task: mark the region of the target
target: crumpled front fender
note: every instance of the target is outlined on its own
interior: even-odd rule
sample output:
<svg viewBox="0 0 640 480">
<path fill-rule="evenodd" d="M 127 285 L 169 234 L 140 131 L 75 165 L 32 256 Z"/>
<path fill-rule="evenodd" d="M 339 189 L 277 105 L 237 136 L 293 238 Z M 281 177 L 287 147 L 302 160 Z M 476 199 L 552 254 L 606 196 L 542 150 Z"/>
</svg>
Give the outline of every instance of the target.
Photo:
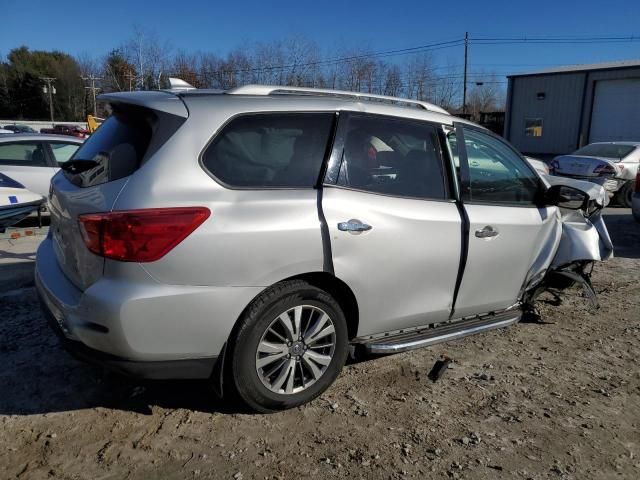
<svg viewBox="0 0 640 480">
<path fill-rule="evenodd" d="M 555 210 L 557 226 L 561 233 L 547 237 L 548 246 L 542 249 L 540 258 L 536 260 L 532 274 L 528 278 L 523 289 L 522 302 L 531 306 L 541 292 L 550 289 L 563 289 L 577 282 L 581 283 L 593 305 L 597 307 L 597 301 L 590 280 L 590 274 L 586 273 L 585 268 L 594 262 L 607 260 L 613 256 L 613 246 L 606 226 L 602 217 L 602 210 L 608 203 L 608 197 L 602 187 L 593 183 L 564 178 L 542 176 L 547 185 L 562 184 L 576 188 L 588 194 L 589 198 L 588 211 L 559 209 Z"/>
<path fill-rule="evenodd" d="M 602 261 L 613 257 L 613 246 L 606 226 L 599 210 L 587 219 L 581 211 L 573 211 L 562 216 L 562 235 L 555 255 L 551 263 L 551 267 L 560 267 L 578 261 Z"/>
</svg>

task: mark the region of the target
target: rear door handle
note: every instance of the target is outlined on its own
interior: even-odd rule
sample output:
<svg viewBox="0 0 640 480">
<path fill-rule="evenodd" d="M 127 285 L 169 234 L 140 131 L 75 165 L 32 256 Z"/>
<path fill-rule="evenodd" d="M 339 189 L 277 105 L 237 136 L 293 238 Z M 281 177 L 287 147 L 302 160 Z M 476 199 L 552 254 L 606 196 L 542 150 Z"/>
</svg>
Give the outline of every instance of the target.
<svg viewBox="0 0 640 480">
<path fill-rule="evenodd" d="M 493 227 L 489 225 L 487 226 L 486 226 L 480 230 L 476 230 L 474 235 L 478 238 L 488 238 L 495 237 L 499 235 L 499 231 Z"/>
<path fill-rule="evenodd" d="M 350 220 L 346 222 L 340 222 L 337 226 L 339 231 L 346 231 L 352 233 L 357 233 L 370 230 L 372 229 L 372 226 L 367 224 L 362 223 L 356 220 Z"/>
</svg>

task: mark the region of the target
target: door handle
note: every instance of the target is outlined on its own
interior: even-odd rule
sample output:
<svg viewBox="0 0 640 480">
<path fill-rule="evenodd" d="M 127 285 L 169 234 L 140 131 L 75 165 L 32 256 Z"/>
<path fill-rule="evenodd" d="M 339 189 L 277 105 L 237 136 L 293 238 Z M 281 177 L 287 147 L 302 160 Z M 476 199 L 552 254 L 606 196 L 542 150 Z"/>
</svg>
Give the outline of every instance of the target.
<svg viewBox="0 0 640 480">
<path fill-rule="evenodd" d="M 476 230 L 474 235 L 478 238 L 488 238 L 495 237 L 499 235 L 499 231 L 491 226 L 487 225 L 489 226 L 486 226 L 480 230 Z"/>
<path fill-rule="evenodd" d="M 346 231 L 352 233 L 359 233 L 365 231 L 371 230 L 373 226 L 366 224 L 362 223 L 357 220 L 350 220 L 346 222 L 340 222 L 337 226 L 338 230 L 342 231 Z"/>
</svg>

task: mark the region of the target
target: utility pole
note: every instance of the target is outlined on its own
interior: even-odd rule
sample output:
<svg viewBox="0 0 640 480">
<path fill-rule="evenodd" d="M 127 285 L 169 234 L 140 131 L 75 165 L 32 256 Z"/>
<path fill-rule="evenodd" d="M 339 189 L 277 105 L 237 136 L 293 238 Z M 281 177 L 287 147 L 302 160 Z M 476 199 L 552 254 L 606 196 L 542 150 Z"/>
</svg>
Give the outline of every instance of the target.
<svg viewBox="0 0 640 480">
<path fill-rule="evenodd" d="M 52 83 L 57 79 L 52 77 L 40 77 L 40 80 L 48 84 L 44 88 L 44 94 L 48 93 L 49 103 L 50 119 L 53 124 L 54 120 L 53 105 L 52 95 L 56 93 Z"/>
<path fill-rule="evenodd" d="M 92 74 L 87 77 L 80 77 L 85 81 L 90 81 L 92 86 L 86 86 L 85 89 L 91 90 L 92 94 L 93 102 L 93 116 L 97 116 L 97 112 L 96 93 L 100 88 L 95 86 L 96 80 L 101 80 L 101 77 L 96 77 Z"/>
<path fill-rule="evenodd" d="M 136 76 L 131 70 L 123 76 L 129 79 L 129 91 L 132 91 L 132 81 Z"/>
<path fill-rule="evenodd" d="M 466 108 L 467 86 L 467 77 L 468 55 L 468 49 L 469 39 L 468 32 L 465 32 L 464 45 L 464 78 L 463 83 L 464 81 L 463 88 L 463 114 L 466 114 Z"/>
</svg>

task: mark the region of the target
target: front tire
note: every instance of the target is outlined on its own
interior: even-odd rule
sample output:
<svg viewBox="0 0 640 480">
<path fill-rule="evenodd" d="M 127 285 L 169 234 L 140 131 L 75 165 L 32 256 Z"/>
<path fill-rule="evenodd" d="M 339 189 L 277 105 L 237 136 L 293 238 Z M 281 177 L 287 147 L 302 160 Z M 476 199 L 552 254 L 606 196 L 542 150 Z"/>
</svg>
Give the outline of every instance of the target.
<svg viewBox="0 0 640 480">
<path fill-rule="evenodd" d="M 346 360 L 348 352 L 348 332 L 345 317 L 339 305 L 328 293 L 301 280 L 281 282 L 266 290 L 253 301 L 242 316 L 231 345 L 229 374 L 231 382 L 238 397 L 251 409 L 261 412 L 268 412 L 290 408 L 309 402 L 325 391 L 338 376 Z"/>
</svg>

